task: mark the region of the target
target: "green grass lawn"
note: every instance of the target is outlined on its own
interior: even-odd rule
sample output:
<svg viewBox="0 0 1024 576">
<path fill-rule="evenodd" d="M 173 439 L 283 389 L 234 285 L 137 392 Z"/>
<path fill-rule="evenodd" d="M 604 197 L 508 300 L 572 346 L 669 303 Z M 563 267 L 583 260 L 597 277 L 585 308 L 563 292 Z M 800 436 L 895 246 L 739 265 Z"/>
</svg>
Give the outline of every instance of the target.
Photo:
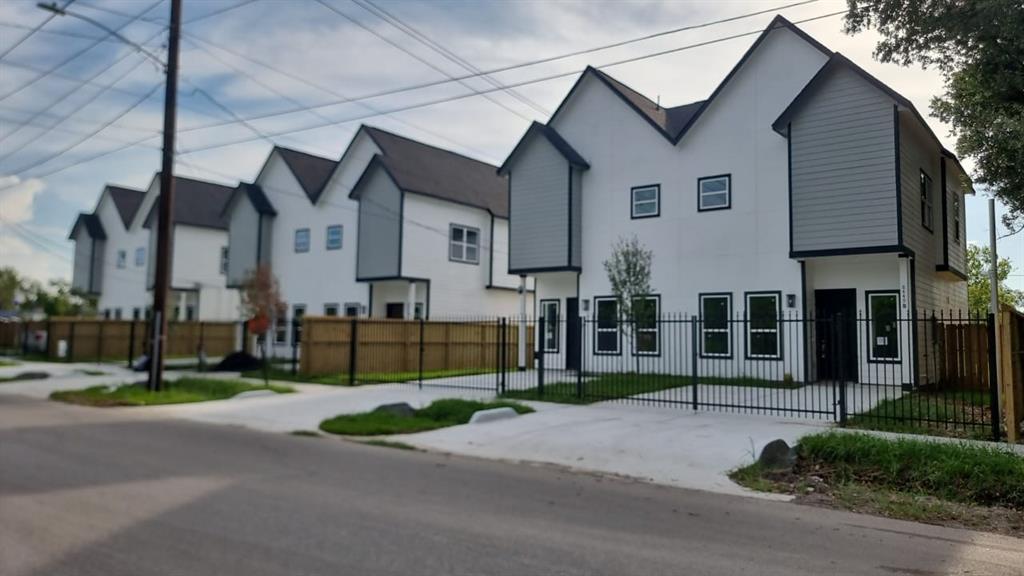
<svg viewBox="0 0 1024 576">
<path fill-rule="evenodd" d="M 234 380 L 194 378 L 184 378 L 173 381 L 166 381 L 164 390 L 152 393 L 143 386 L 130 384 L 111 389 L 105 386 L 96 386 L 85 389 L 53 392 L 50 399 L 76 404 L 103 407 L 118 406 L 138 406 L 189 403 L 230 398 L 242 392 L 267 389 L 262 386 Z M 269 389 L 277 393 L 288 393 L 294 391 L 288 387 L 271 385 Z"/>
<path fill-rule="evenodd" d="M 290 369 L 272 368 L 268 370 L 268 378 L 272 380 L 342 386 L 349 386 L 349 378 L 348 373 L 311 376 L 300 374 L 293 375 Z M 356 373 L 356 385 L 367 384 L 412 382 L 417 381 L 420 375 L 418 371 L 411 372 L 373 373 Z M 423 380 L 494 373 L 494 369 L 463 369 L 459 370 L 449 370 L 423 371 Z M 242 376 L 246 378 L 263 379 L 263 370 L 258 370 L 242 372 Z"/>
<path fill-rule="evenodd" d="M 798 458 L 794 470 L 773 471 L 762 468 L 758 462 L 729 474 L 734 481 L 751 489 L 795 494 L 803 502 L 916 521 L 977 528 L 1021 535 L 1024 531 L 1024 458 L 1007 450 L 980 445 L 907 439 L 890 440 L 861 433 L 828 432 L 802 437 L 797 449 Z"/>
<path fill-rule="evenodd" d="M 951 391 L 947 392 L 913 392 L 896 399 L 884 400 L 868 412 L 851 417 L 846 426 L 853 428 L 918 434 L 987 439 L 991 437 L 990 425 L 989 396 L 987 392 L 975 391 Z"/>
<path fill-rule="evenodd" d="M 636 395 L 690 386 L 693 379 L 689 376 L 660 374 L 608 373 L 594 376 L 584 376 L 582 397 L 577 394 L 577 383 L 561 381 L 545 383 L 543 397 L 537 388 L 522 390 L 508 390 L 502 396 L 506 398 L 526 400 L 537 400 L 573 404 L 588 404 L 601 401 L 624 398 Z M 698 377 L 701 385 L 791 389 L 800 387 L 797 383 L 745 377 L 728 378 L 721 377 Z"/>
<path fill-rule="evenodd" d="M 5 359 L 0 358 L 0 368 L 5 367 L 10 367 L 19 365 L 19 362 L 13 360 Z"/>
<path fill-rule="evenodd" d="M 322 431 L 334 434 L 356 436 L 367 436 L 401 434 L 420 432 L 467 423 L 475 411 L 503 407 L 510 407 L 520 414 L 533 412 L 532 408 L 515 402 L 501 401 L 484 402 L 455 399 L 443 399 L 435 401 L 427 407 L 416 410 L 412 416 L 401 416 L 379 409 L 364 413 L 340 415 L 322 422 L 319 427 Z"/>
</svg>

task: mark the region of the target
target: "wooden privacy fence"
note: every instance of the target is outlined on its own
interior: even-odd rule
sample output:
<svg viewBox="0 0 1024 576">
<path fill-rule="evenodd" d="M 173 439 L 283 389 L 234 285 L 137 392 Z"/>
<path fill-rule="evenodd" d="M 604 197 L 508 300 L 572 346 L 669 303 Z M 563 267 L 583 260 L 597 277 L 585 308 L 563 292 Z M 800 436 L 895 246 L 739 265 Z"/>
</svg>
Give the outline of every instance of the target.
<svg viewBox="0 0 1024 576">
<path fill-rule="evenodd" d="M 18 321 L 12 321 L 10 322 L 4 322 L 0 323 L 0 350 L 4 350 L 20 348 L 22 344 L 21 337 L 21 328 L 23 323 Z"/>
<path fill-rule="evenodd" d="M 920 360 L 925 364 L 923 370 L 930 368 L 929 363 L 934 363 L 938 368 L 938 382 L 942 388 L 952 390 L 989 390 L 989 357 L 990 347 L 987 323 L 938 323 L 935 328 L 937 337 L 934 341 L 935 349 L 931 351 L 933 358 L 924 357 Z"/>
<path fill-rule="evenodd" d="M 1024 315 L 1004 306 L 1000 312 L 999 327 L 1000 362 L 999 369 L 1000 396 L 1002 401 L 1004 420 L 1007 432 L 1007 440 L 1012 443 L 1019 442 L 1021 438 L 1021 426 L 1024 421 Z"/>
<path fill-rule="evenodd" d="M 502 360 L 507 368 L 516 368 L 518 361 L 519 325 L 503 324 L 499 321 L 471 322 L 451 322 L 361 319 L 305 316 L 303 320 L 301 343 L 300 372 L 305 375 L 348 374 L 387 374 L 469 370 L 499 370 Z M 527 366 L 533 363 L 533 329 L 527 329 Z"/>
<path fill-rule="evenodd" d="M 66 344 L 66 359 L 71 361 L 124 360 L 141 355 L 146 348 L 150 325 L 147 321 L 92 319 L 84 318 L 56 317 L 44 322 L 30 323 L 34 329 L 40 327 L 47 331 L 47 357 L 59 358 L 59 342 L 63 340 Z M 239 323 L 227 322 L 169 322 L 166 349 L 166 357 L 181 357 L 196 356 L 201 345 L 207 356 L 217 358 L 237 350 L 236 336 L 239 328 Z"/>
</svg>

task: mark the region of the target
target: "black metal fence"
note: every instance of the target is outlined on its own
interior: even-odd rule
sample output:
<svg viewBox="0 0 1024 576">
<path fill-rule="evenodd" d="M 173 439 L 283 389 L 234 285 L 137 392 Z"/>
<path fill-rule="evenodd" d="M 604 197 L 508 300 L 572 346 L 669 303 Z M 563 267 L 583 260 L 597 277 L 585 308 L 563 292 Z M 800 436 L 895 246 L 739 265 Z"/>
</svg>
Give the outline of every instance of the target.
<svg viewBox="0 0 1024 576">
<path fill-rule="evenodd" d="M 405 380 L 421 385 L 481 390 L 509 398 L 574 403 L 612 402 L 832 420 L 849 427 L 979 438 L 1001 437 L 991 319 L 937 312 L 902 318 L 892 316 L 815 318 L 792 315 L 755 319 L 664 315 L 646 320 L 579 318 L 573 320 L 502 318 L 471 322 L 485 325 L 480 346 L 474 348 L 480 366 L 457 373 L 421 373 Z M 510 343 L 509 335 L 526 332 L 529 349 Z"/>
</svg>

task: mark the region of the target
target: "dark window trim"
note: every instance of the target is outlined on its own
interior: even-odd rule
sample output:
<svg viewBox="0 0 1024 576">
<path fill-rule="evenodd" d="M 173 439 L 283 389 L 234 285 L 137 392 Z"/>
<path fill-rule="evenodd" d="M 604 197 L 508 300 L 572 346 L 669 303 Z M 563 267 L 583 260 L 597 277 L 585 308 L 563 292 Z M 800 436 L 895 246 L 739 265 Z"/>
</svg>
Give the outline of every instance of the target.
<svg viewBox="0 0 1024 576">
<path fill-rule="evenodd" d="M 662 355 L 661 338 L 661 320 L 660 316 L 661 308 L 661 294 L 649 294 L 642 296 L 637 296 L 636 299 L 655 299 L 656 305 L 654 319 L 655 326 L 654 330 L 655 334 L 656 352 L 639 352 L 637 349 L 637 331 L 635 325 L 633 328 L 633 334 L 631 350 L 631 356 L 636 357 L 659 357 Z"/>
<path fill-rule="evenodd" d="M 328 308 L 335 308 L 335 313 L 333 316 L 338 316 L 341 310 L 340 304 L 331 302 L 333 303 L 323 303 L 323 312 L 325 316 L 332 316 L 332 315 L 328 313 Z"/>
<path fill-rule="evenodd" d="M 709 292 L 707 293 L 698 293 L 698 303 L 700 326 L 698 329 L 699 343 L 699 357 L 710 359 L 731 359 L 734 357 L 733 342 L 734 338 L 733 327 L 733 294 L 730 292 Z M 728 354 L 706 354 L 704 351 L 704 316 L 703 301 L 704 297 L 723 297 L 727 297 L 728 303 L 727 318 Z"/>
<path fill-rule="evenodd" d="M 935 207 L 934 196 L 934 182 L 924 169 L 920 169 L 920 178 L 919 187 L 920 201 L 921 221 L 922 227 L 930 233 L 934 234 Z M 932 184 L 931 212 L 932 222 L 931 226 L 928 225 L 925 218 L 927 205 L 926 198 L 926 188 L 924 184 L 926 181 Z"/>
<path fill-rule="evenodd" d="M 622 332 L 619 321 L 618 299 L 614 296 L 606 295 L 604 296 L 596 296 L 592 297 L 593 309 L 594 337 L 593 355 L 598 356 L 622 356 Z M 606 302 L 609 301 L 614 302 L 616 306 L 616 318 L 617 346 L 616 351 L 612 352 L 599 350 L 598 346 L 599 342 L 598 337 L 599 332 L 598 327 L 599 318 L 598 311 L 598 302 Z"/>
<path fill-rule="evenodd" d="M 344 240 L 344 226 L 341 224 L 333 224 L 325 227 L 325 250 L 330 251 L 340 250 L 343 248 Z M 330 246 L 330 231 L 334 228 L 338 228 L 341 232 L 339 236 L 340 240 L 338 246 L 334 247 Z"/>
<path fill-rule="evenodd" d="M 310 228 L 305 227 L 303 228 L 296 228 L 293 235 L 293 253 L 309 253 L 312 245 L 312 237 Z M 298 236 L 304 230 L 308 236 L 305 249 L 300 251 L 298 244 Z"/>
<path fill-rule="evenodd" d="M 659 182 L 658 184 L 651 184 L 636 186 L 630 188 L 630 211 L 631 219 L 642 219 L 660 217 L 660 207 L 661 209 L 660 198 L 661 186 Z M 635 201 L 634 194 L 639 190 L 651 189 L 650 188 L 656 189 L 655 201 L 657 208 L 656 212 L 652 214 L 638 215 L 635 212 Z"/>
<path fill-rule="evenodd" d="M 547 348 L 547 337 L 546 333 L 540 334 L 540 345 L 543 353 L 559 353 L 560 349 L 560 335 L 559 322 L 561 310 L 560 303 L 560 299 L 555 298 L 551 299 L 543 299 L 539 300 L 540 312 L 545 313 L 545 303 L 554 303 L 556 311 L 555 316 L 555 344 L 554 348 Z M 547 331 L 547 315 L 544 313 L 545 327 Z"/>
<path fill-rule="evenodd" d="M 954 231 L 953 240 L 956 245 L 961 245 L 962 237 L 962 220 L 960 215 L 962 207 L 962 202 L 959 193 L 956 193 L 954 200 L 955 200 L 954 205 L 955 212 L 953 216 Z"/>
<path fill-rule="evenodd" d="M 705 212 L 731 209 L 732 194 L 731 177 L 731 173 L 727 173 L 701 177 L 697 178 L 697 212 Z M 703 181 L 717 179 L 726 178 L 728 183 L 727 194 L 727 205 L 708 208 L 701 208 L 701 185 Z"/>
<path fill-rule="evenodd" d="M 450 223 L 449 227 L 448 244 L 447 248 L 449 261 L 462 264 L 473 265 L 480 265 L 480 229 L 476 227 L 454 223 Z M 471 230 L 475 232 L 477 237 L 477 242 L 475 246 L 477 257 L 475 261 L 471 260 L 463 259 L 462 260 L 453 258 L 451 249 L 453 241 L 452 234 L 455 228 L 459 228 L 463 230 L 463 239 L 461 243 L 463 246 L 463 254 L 465 257 L 465 249 L 468 244 L 465 239 L 467 231 Z"/>
<path fill-rule="evenodd" d="M 865 306 L 866 330 L 865 338 L 866 350 L 865 359 L 868 364 L 902 364 L 903 360 L 902 353 L 902 334 L 900 328 L 900 314 L 901 294 L 899 289 L 892 289 L 888 290 L 864 290 Z M 871 296 L 876 295 L 896 295 L 897 333 L 897 358 L 872 359 L 872 341 L 873 321 L 871 311 Z"/>
<path fill-rule="evenodd" d="M 746 291 L 744 294 L 744 357 L 748 360 L 761 360 L 780 361 L 784 360 L 784 330 L 782 302 L 782 291 Z M 777 336 L 778 355 L 751 355 L 750 350 L 750 323 L 749 296 L 776 296 L 778 317 L 777 318 Z"/>
</svg>

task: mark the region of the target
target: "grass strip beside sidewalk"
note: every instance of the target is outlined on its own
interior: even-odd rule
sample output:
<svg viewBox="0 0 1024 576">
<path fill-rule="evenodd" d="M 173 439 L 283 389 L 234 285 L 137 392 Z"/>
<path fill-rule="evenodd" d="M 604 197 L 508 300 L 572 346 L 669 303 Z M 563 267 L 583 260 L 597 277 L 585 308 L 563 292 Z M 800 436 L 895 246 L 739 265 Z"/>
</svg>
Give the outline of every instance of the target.
<svg viewBox="0 0 1024 576">
<path fill-rule="evenodd" d="M 294 391 L 289 387 L 272 385 L 267 387 L 234 380 L 202 378 L 183 378 L 172 381 L 165 381 L 163 390 L 156 392 L 149 391 L 144 384 L 129 384 L 112 388 L 108 386 L 95 386 L 83 389 L 53 392 L 49 397 L 54 400 L 81 405 L 100 407 L 160 405 L 188 403 L 227 399 L 243 392 L 262 390 L 269 390 L 276 393 L 289 393 Z"/>
<path fill-rule="evenodd" d="M 473 414 L 477 411 L 505 407 L 513 408 L 519 415 L 534 412 L 532 408 L 515 402 L 501 401 L 486 402 L 457 399 L 443 399 L 435 401 L 425 408 L 414 410 L 411 415 L 401 415 L 389 410 L 377 409 L 373 411 L 355 414 L 345 414 L 323 421 L 320 425 L 320 430 L 334 434 L 352 436 L 370 436 L 415 433 L 468 423 Z"/>
<path fill-rule="evenodd" d="M 319 384 L 338 386 L 349 386 L 349 375 L 345 373 L 331 374 L 310 376 L 301 374 L 292 374 L 289 369 L 271 368 L 267 373 L 269 380 Z M 416 382 L 420 377 L 420 373 L 416 371 L 400 372 L 357 373 L 355 385 L 370 384 Z M 455 369 L 449 370 L 424 371 L 422 375 L 423 380 L 487 374 L 491 374 L 497 371 L 492 369 Z M 264 375 L 261 369 L 242 372 L 242 377 L 262 380 Z"/>
<path fill-rule="evenodd" d="M 686 375 L 619 373 L 605 373 L 592 376 L 585 375 L 582 384 L 582 395 L 578 394 L 577 382 L 558 381 L 545 384 L 543 397 L 537 387 L 520 390 L 508 390 L 502 394 L 503 398 L 574 404 L 586 404 L 635 396 L 691 386 L 693 382 L 693 377 Z M 799 388 L 799 384 L 784 380 L 773 380 L 748 377 L 698 377 L 699 384 L 705 386 L 730 386 L 748 388 L 794 389 Z"/>
</svg>

